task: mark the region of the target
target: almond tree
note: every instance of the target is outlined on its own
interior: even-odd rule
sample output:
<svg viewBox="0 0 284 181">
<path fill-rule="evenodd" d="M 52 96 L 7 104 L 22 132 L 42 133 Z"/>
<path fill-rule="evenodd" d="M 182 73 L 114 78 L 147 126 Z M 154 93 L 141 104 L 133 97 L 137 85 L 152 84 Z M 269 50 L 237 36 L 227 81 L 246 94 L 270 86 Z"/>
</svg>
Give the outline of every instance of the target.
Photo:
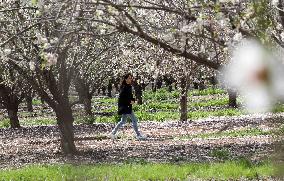
<svg viewBox="0 0 284 181">
<path fill-rule="evenodd" d="M 40 97 L 53 109 L 56 115 L 57 121 L 61 136 L 61 147 L 63 152 L 69 154 L 73 154 L 77 151 L 74 142 L 73 124 L 74 120 L 71 107 L 72 104 L 69 99 L 69 90 L 74 73 L 77 67 L 84 61 L 84 57 L 80 57 L 81 47 L 77 45 L 80 40 L 78 35 L 89 33 L 88 26 L 80 22 L 81 4 L 75 0 L 74 3 L 67 2 L 40 1 L 34 4 L 26 2 L 15 1 L 11 3 L 5 4 L 4 9 L 1 14 L 6 20 L 0 36 L 2 42 L 0 46 L 3 49 L 8 49 L 12 52 L 5 56 L 2 62 L 17 70 L 19 74 L 27 80 L 37 92 Z"/>
<path fill-rule="evenodd" d="M 186 120 L 187 110 L 186 106 L 187 98 L 188 77 L 191 77 L 188 73 L 190 69 L 188 66 L 192 64 L 191 61 L 216 69 L 220 68 L 220 62 L 216 61 L 217 58 L 207 57 L 199 54 L 200 46 L 196 41 L 204 41 L 205 38 L 213 39 L 210 27 L 203 27 L 203 22 L 197 22 L 199 14 L 198 14 L 197 10 L 191 11 L 192 8 L 189 2 L 180 2 L 175 4 L 171 1 L 163 1 L 152 2 L 140 0 L 124 2 L 117 2 L 105 0 L 95 2 L 94 4 L 98 7 L 95 11 L 100 14 L 104 14 L 98 19 L 93 18 L 95 22 L 101 22 L 113 27 L 120 31 L 125 32 L 143 39 L 148 42 L 153 44 L 162 49 L 173 54 L 185 58 L 177 62 L 172 62 L 173 68 L 181 67 L 183 68 L 182 75 L 179 80 L 182 88 L 181 101 L 181 111 L 182 113 L 181 120 Z M 212 42 L 216 42 L 224 46 L 224 44 L 217 39 Z M 217 55 L 216 51 L 222 51 L 217 47 L 214 51 Z M 198 7 L 192 7 L 200 10 L 203 7 L 196 6 Z M 202 27 L 203 31 L 199 31 Z M 210 7 L 206 8 L 210 10 Z"/>
<path fill-rule="evenodd" d="M 94 7 L 92 11 L 102 16 L 95 16 L 92 20 L 97 23 L 103 23 L 108 26 L 113 27 L 122 32 L 125 32 L 145 40 L 171 53 L 184 58 L 190 62 L 195 62 L 198 66 L 202 65 L 213 69 L 218 70 L 223 63 L 227 61 L 228 55 L 227 50 L 234 47 L 234 42 L 239 40 L 243 37 L 250 37 L 253 35 L 243 26 L 247 20 L 251 20 L 255 18 L 254 22 L 262 26 L 259 32 L 255 37 L 259 38 L 263 35 L 263 31 L 269 23 L 265 23 L 264 18 L 258 18 L 258 14 L 265 18 L 259 11 L 271 12 L 268 8 L 259 8 L 266 3 L 265 7 L 270 4 L 268 0 L 250 2 L 246 1 L 242 2 L 238 1 L 176 1 L 169 0 L 165 1 L 148 1 L 144 0 L 122 1 L 98 0 L 93 2 Z M 229 91 L 230 104 L 235 106 L 236 94 Z M 249 28 L 258 26 L 252 25 L 246 25 Z M 257 13 L 252 13 L 252 9 Z M 263 27 L 260 23 L 264 22 Z M 185 78 L 180 79 L 185 81 Z"/>
<path fill-rule="evenodd" d="M 30 85 L 22 78 L 24 77 L 19 76 L 17 72 L 10 67 L 0 64 L 0 73 L 1 71 L 0 80 L 0 101 L 6 110 L 7 110 L 11 128 L 20 128 L 19 118 L 18 117 L 18 113 L 19 105 L 27 94 L 27 93 L 30 89 Z"/>
<path fill-rule="evenodd" d="M 81 45 L 82 50 L 81 53 L 84 54 L 84 61 L 80 65 L 77 72 L 75 74 L 74 81 L 74 85 L 79 96 L 78 102 L 83 104 L 87 116 L 93 116 L 92 108 L 91 104 L 91 100 L 96 90 L 100 85 L 104 84 L 109 81 L 113 71 L 112 67 L 114 63 L 113 58 L 115 55 L 115 50 L 118 43 L 115 35 L 109 35 L 109 36 L 98 39 L 90 37 L 85 37 L 84 41 L 86 45 Z"/>
</svg>

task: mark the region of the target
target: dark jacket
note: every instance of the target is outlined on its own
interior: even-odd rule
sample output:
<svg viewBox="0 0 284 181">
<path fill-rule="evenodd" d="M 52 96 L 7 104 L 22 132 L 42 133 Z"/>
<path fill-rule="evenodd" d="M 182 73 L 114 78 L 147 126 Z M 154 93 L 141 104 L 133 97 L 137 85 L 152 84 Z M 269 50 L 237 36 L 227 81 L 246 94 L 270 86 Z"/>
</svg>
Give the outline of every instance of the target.
<svg viewBox="0 0 284 181">
<path fill-rule="evenodd" d="M 131 101 L 135 101 L 135 99 L 133 97 L 132 90 L 132 86 L 127 84 L 128 85 L 126 85 L 121 88 L 118 100 L 118 113 L 119 115 L 126 114 L 131 114 L 132 110 L 132 108 Z"/>
</svg>

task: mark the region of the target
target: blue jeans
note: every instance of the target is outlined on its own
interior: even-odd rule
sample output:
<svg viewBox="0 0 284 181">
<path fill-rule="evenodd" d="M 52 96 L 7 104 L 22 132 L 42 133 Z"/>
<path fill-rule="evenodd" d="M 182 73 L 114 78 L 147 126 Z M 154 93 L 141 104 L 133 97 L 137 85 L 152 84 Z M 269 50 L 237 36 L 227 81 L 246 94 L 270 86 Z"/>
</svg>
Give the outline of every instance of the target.
<svg viewBox="0 0 284 181">
<path fill-rule="evenodd" d="M 123 126 L 127 120 L 127 116 L 128 117 L 132 120 L 133 128 L 137 136 L 140 136 L 141 135 L 139 131 L 138 132 L 137 119 L 135 115 L 134 114 L 132 110 L 131 114 L 122 114 L 121 120 L 115 127 L 112 131 L 112 135 L 113 134 L 115 135 L 119 128 Z"/>
</svg>

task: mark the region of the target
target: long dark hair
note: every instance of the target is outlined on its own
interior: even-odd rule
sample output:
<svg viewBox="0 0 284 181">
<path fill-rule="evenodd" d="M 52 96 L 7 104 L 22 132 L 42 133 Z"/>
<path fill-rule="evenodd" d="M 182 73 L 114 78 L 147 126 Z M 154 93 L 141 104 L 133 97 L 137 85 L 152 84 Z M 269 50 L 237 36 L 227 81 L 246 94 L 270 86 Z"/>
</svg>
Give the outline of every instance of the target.
<svg viewBox="0 0 284 181">
<path fill-rule="evenodd" d="M 120 91 L 121 90 L 127 85 L 126 80 L 129 76 L 133 76 L 132 75 L 131 73 L 126 73 L 123 77 L 120 87 Z"/>
</svg>

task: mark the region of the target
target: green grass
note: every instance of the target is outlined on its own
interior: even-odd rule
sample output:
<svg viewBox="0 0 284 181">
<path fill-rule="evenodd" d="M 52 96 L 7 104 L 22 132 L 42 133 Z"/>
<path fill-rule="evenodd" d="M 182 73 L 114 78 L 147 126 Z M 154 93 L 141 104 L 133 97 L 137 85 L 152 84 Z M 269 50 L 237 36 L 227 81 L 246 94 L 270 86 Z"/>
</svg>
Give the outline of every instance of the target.
<svg viewBox="0 0 284 181">
<path fill-rule="evenodd" d="M 133 110 L 135 111 L 139 111 L 137 110 L 141 111 L 156 110 L 175 110 L 179 109 L 179 105 L 174 103 L 164 103 L 154 102 L 150 102 L 145 104 L 139 105 L 134 105 Z"/>
<path fill-rule="evenodd" d="M 210 156 L 215 157 L 221 160 L 228 160 L 230 157 L 230 151 L 224 148 L 220 148 L 212 150 L 209 154 Z"/>
<path fill-rule="evenodd" d="M 137 112 L 135 113 L 138 119 L 138 120 L 145 121 L 155 121 L 162 122 L 168 120 L 175 120 L 179 119 L 179 113 L 177 112 L 161 112 L 149 113 L 141 112 Z"/>
<path fill-rule="evenodd" d="M 134 104 L 133 109 L 137 116 L 139 120 L 144 121 L 157 121 L 178 120 L 180 116 L 179 109 L 179 91 L 176 90 L 169 93 L 165 87 L 154 92 L 150 91 L 145 91 L 143 96 L 143 100 L 144 104 L 140 105 Z M 227 92 L 221 89 L 215 89 L 209 88 L 201 91 L 197 90 L 193 90 L 189 92 L 189 96 L 190 96 L 201 95 L 198 99 L 198 101 L 191 101 L 189 97 L 188 108 L 188 119 L 192 120 L 214 116 L 238 116 L 246 113 L 245 111 L 238 109 L 224 108 L 228 103 L 228 98 L 221 98 L 218 96 L 215 98 L 205 101 L 203 95 L 223 94 Z M 104 97 L 102 98 L 94 98 L 92 101 L 96 103 L 96 110 L 92 110 L 95 112 L 113 113 L 113 115 L 105 116 L 100 116 L 98 115 L 94 118 L 86 118 L 83 113 L 83 111 L 79 111 L 80 115 L 76 117 L 76 113 L 74 113 L 75 119 L 75 124 L 86 123 L 104 122 L 109 123 L 116 123 L 119 119 L 117 115 L 117 98 L 112 98 Z M 39 120 L 33 121 L 32 114 L 25 112 L 18 113 L 20 117 L 29 117 L 27 125 L 41 125 L 54 124 L 54 121 L 43 120 Z M 284 105 L 279 104 L 275 109 L 274 112 L 284 112 Z M 0 126 L 3 127 L 8 126 L 7 121 L 3 122 L 0 122 Z M 33 101 L 39 101 L 38 99 Z"/>
<path fill-rule="evenodd" d="M 161 122 L 169 120 L 177 120 L 181 117 L 178 110 L 174 111 L 167 111 L 149 112 L 137 110 L 134 109 L 136 117 L 137 117 L 139 121 L 156 121 Z M 243 114 L 243 111 L 236 109 L 221 109 L 223 110 L 209 111 L 189 111 L 188 114 L 188 119 L 197 120 L 195 119 L 205 118 L 211 116 L 235 116 Z M 119 120 L 119 116 L 114 112 L 114 116 L 96 116 L 95 120 L 93 122 L 115 123 Z M 83 117 L 84 118 L 76 119 L 75 123 L 88 123 L 87 119 Z"/>
<path fill-rule="evenodd" d="M 161 88 L 155 92 L 149 91 L 145 91 L 143 94 L 143 99 L 146 101 L 151 100 L 160 101 L 172 99 L 178 99 L 180 95 L 180 92 L 177 90 L 171 91 L 173 92 L 168 92 L 166 88 Z M 219 94 L 225 94 L 226 92 L 225 90 L 219 89 L 207 88 L 209 89 L 201 90 L 192 90 L 188 92 L 188 96 L 201 96 Z"/>
<path fill-rule="evenodd" d="M 241 160 L 235 161 L 227 161 L 223 163 L 198 163 L 174 164 L 162 163 L 164 164 L 150 163 L 116 164 L 117 165 L 111 164 L 83 165 L 77 165 L 77 166 L 68 164 L 60 165 L 39 165 L 27 166 L 20 169 L 0 171 L 0 176 L 2 180 L 69 180 L 168 180 L 179 179 L 183 180 L 188 179 L 237 179 L 243 177 L 251 179 L 261 177 L 271 176 L 275 174 L 275 168 L 271 163 L 267 162 L 259 164 L 250 164 Z"/>
<path fill-rule="evenodd" d="M 191 119 L 197 119 L 204 118 L 212 116 L 238 116 L 244 114 L 244 111 L 236 109 L 228 108 L 230 109 L 224 109 L 213 111 L 189 111 L 188 114 L 188 118 Z"/>
<path fill-rule="evenodd" d="M 227 99 L 229 98 L 225 98 L 221 99 L 213 99 L 206 101 L 194 102 L 190 102 L 190 106 L 197 108 L 200 107 L 218 106 L 223 106 L 228 105 L 229 100 Z"/>
<path fill-rule="evenodd" d="M 179 93 L 180 95 L 179 91 L 176 91 L 168 92 L 167 89 L 163 88 L 161 89 L 159 89 L 155 92 L 149 91 L 145 91 L 143 94 L 143 99 L 146 101 L 150 100 L 153 101 L 158 101 L 172 99 L 178 99 L 179 97 Z"/>
<path fill-rule="evenodd" d="M 274 107 L 273 112 L 275 113 L 284 112 L 284 105 L 282 104 L 278 104 Z"/>
<path fill-rule="evenodd" d="M 203 96 L 208 95 L 221 94 L 225 94 L 226 92 L 226 91 L 222 89 L 218 89 L 208 88 L 209 89 L 201 90 L 195 90 L 189 91 L 189 96 Z"/>
<path fill-rule="evenodd" d="M 32 102 L 33 105 L 41 105 L 42 104 L 41 100 L 37 99 L 33 99 Z"/>
<path fill-rule="evenodd" d="M 110 98 L 104 97 L 106 98 L 93 99 L 92 102 L 103 103 L 116 103 L 117 102 L 117 98 Z"/>
<path fill-rule="evenodd" d="M 175 111 L 179 110 L 179 105 L 178 103 L 174 103 L 160 102 L 154 101 L 156 102 L 149 102 L 142 105 L 135 105 L 133 109 L 136 111 L 141 110 L 139 111 L 157 110 L 170 110 Z M 194 102 L 189 102 L 188 106 L 189 110 L 191 108 L 198 108 L 216 106 L 223 106 L 228 105 L 228 99 L 226 98 L 222 99 L 214 99 L 206 101 Z"/>
<path fill-rule="evenodd" d="M 42 118 L 32 118 L 24 119 L 20 119 L 20 125 L 25 126 L 31 126 L 40 125 L 44 126 L 49 125 L 56 125 L 57 123 L 56 119 L 54 118 L 55 119 L 51 118 L 46 118 L 40 117 Z"/>
<path fill-rule="evenodd" d="M 3 119 L 1 120 L 0 121 L 0 128 L 9 128 L 10 127 L 10 123 L 9 119 Z"/>
</svg>

